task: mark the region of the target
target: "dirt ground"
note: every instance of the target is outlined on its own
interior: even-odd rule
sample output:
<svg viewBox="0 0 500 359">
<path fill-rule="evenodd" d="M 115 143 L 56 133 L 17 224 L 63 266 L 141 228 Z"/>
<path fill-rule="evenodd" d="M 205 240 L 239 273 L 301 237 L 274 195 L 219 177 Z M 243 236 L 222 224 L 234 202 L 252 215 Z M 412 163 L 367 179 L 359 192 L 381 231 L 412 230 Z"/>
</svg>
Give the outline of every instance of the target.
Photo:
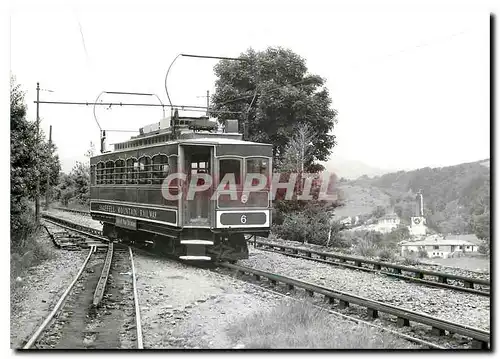
<svg viewBox="0 0 500 359">
<path fill-rule="evenodd" d="M 53 245 L 49 237 L 42 232 L 42 241 L 47 244 L 48 248 L 53 247 L 53 258 L 37 266 L 31 268 L 22 275 L 13 287 L 11 293 L 11 301 L 10 326 L 11 330 L 10 337 L 11 348 L 15 349 L 20 348 L 29 337 L 35 331 L 55 305 L 67 287 L 75 277 L 88 254 L 88 250 L 74 251 L 57 250 Z"/>
</svg>

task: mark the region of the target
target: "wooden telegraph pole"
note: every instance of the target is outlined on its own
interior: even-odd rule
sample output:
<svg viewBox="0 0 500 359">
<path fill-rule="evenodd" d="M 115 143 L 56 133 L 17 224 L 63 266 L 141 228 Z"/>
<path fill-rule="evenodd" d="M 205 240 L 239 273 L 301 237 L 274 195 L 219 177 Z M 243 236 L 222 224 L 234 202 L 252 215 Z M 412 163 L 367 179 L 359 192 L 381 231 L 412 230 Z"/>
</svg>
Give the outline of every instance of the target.
<svg viewBox="0 0 500 359">
<path fill-rule="evenodd" d="M 39 224 L 39 220 L 40 204 L 39 200 L 40 184 L 40 162 L 39 153 L 37 154 L 36 166 L 37 174 L 36 186 L 35 203 L 35 215 L 36 223 Z M 39 97 L 40 87 L 38 81 L 36 90 L 37 92 L 36 116 L 36 127 L 37 131 L 36 136 L 36 146 L 37 152 L 39 151 Z"/>
<path fill-rule="evenodd" d="M 50 166 L 49 166 L 47 174 L 46 192 L 45 197 L 45 208 L 47 211 L 49 207 L 49 203 L 50 179 Z M 50 151 L 52 140 L 51 141 L 52 133 L 52 125 L 50 125 L 49 134 L 49 154 L 50 152 Z"/>
</svg>

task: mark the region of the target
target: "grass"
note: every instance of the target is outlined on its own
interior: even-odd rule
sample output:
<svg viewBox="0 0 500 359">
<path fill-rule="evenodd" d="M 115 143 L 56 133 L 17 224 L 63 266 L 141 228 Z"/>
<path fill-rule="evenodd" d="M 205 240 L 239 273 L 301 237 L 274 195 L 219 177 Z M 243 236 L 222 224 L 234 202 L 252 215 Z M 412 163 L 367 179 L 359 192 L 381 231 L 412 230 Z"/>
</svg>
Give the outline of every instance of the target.
<svg viewBox="0 0 500 359">
<path fill-rule="evenodd" d="M 268 311 L 260 312 L 242 319 L 227 329 L 227 334 L 234 344 L 243 344 L 245 348 L 258 349 L 374 349 L 415 348 L 412 344 L 390 334 L 362 324 L 358 324 L 335 317 L 324 310 L 314 307 L 311 303 L 298 301 L 287 300 Z"/>
<path fill-rule="evenodd" d="M 10 262 L 11 266 L 10 279 L 11 277 L 11 289 L 15 288 L 17 281 L 16 279 L 23 276 L 27 269 L 35 266 L 51 258 L 52 254 L 50 249 L 52 245 L 46 238 L 43 227 L 36 225 L 34 215 L 29 209 L 21 217 L 22 226 L 20 230 L 11 234 Z"/>
</svg>

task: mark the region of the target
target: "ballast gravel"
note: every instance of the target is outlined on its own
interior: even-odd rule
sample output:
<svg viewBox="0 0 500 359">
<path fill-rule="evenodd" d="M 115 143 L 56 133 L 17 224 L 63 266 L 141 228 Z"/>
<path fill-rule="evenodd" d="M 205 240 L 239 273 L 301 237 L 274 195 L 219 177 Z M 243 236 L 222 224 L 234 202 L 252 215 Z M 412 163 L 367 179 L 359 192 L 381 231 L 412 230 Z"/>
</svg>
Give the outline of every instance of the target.
<svg viewBox="0 0 500 359">
<path fill-rule="evenodd" d="M 239 325 L 243 319 L 258 313 L 266 313 L 285 300 L 282 296 L 262 289 L 244 281 L 206 269 L 194 267 L 166 259 L 150 256 L 135 254 L 134 261 L 137 273 L 137 283 L 143 334 L 144 348 L 149 349 L 240 349 L 249 348 L 248 343 L 234 342 L 228 332 L 232 328 Z M 351 328 L 353 324 L 336 318 L 331 318 L 338 321 L 339 330 Z M 396 337 L 393 344 L 400 348 L 410 348 L 409 343 Z"/>
<path fill-rule="evenodd" d="M 239 264 L 262 270 L 270 271 L 337 290 L 346 292 L 366 298 L 424 313 L 443 319 L 482 329 L 489 330 L 490 322 L 490 301 L 489 297 L 451 290 L 431 287 L 406 281 L 376 273 L 369 273 L 316 262 L 255 249 L 250 245 L 250 258 L 238 262 Z"/>
<path fill-rule="evenodd" d="M 16 349 L 21 348 L 38 327 L 46 318 L 68 286 L 74 279 L 88 254 L 88 250 L 74 251 L 59 250 L 54 247 L 52 242 L 45 231 L 40 231 L 39 240 L 46 244 L 48 248 L 53 248 L 52 258 L 38 265 L 30 268 L 20 275 L 11 286 L 11 311 L 10 315 L 11 329 L 10 338 L 11 348 Z"/>
</svg>

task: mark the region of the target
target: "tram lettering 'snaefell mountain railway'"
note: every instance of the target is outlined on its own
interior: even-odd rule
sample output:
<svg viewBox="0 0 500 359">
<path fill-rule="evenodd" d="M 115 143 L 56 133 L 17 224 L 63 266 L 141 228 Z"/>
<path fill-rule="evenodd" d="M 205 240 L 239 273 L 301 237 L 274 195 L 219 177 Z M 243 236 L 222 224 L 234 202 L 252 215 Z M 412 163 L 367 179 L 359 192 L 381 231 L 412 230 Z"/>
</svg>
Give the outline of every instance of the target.
<svg viewBox="0 0 500 359">
<path fill-rule="evenodd" d="M 91 158 L 91 197 L 90 210 L 92 218 L 103 222 L 103 234 L 110 238 L 118 238 L 123 241 L 153 245 L 158 251 L 187 260 L 233 261 L 248 258 L 248 250 L 244 234 L 268 237 L 271 221 L 271 196 L 268 180 L 259 191 L 243 192 L 243 180 L 249 174 L 258 174 L 267 179 L 272 176 L 272 145 L 245 141 L 238 132 L 238 121 L 227 119 L 223 132 L 217 131 L 217 123 L 206 117 L 180 117 L 177 109 L 172 116 L 140 129 L 140 134 L 125 142 L 114 144 L 114 151 L 106 152 Z M 231 188 L 220 186 L 227 174 L 233 177 L 236 186 Z M 170 175 L 185 174 L 184 181 L 176 179 L 168 181 Z M 196 192 L 189 199 L 188 189 L 198 185 Z M 204 177 L 212 180 L 204 186 Z"/>
</svg>

